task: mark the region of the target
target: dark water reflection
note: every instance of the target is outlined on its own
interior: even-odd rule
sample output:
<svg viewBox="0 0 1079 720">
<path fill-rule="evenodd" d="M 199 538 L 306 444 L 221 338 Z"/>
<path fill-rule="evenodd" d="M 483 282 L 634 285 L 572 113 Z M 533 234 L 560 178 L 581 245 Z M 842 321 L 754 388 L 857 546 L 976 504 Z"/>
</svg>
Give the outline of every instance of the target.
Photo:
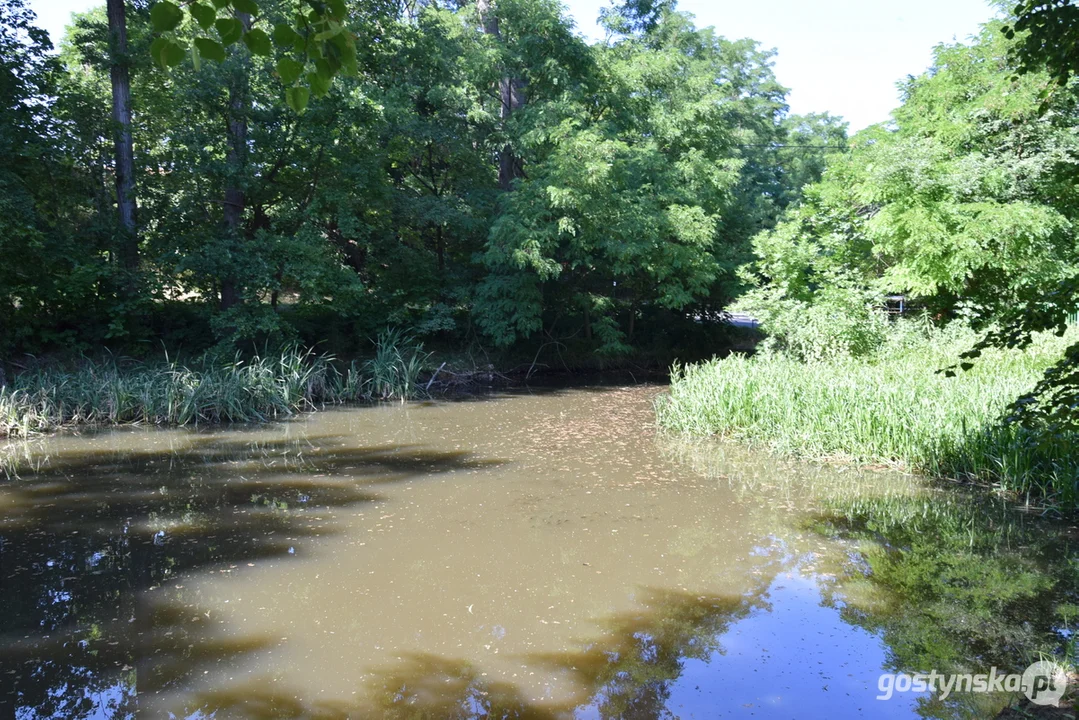
<svg viewBox="0 0 1079 720">
<path fill-rule="evenodd" d="M 961 693 L 945 703 L 923 694 L 876 701 L 879 673 L 1021 668 L 1043 653 L 1066 653 L 1078 598 L 1073 530 L 970 495 L 924 489 L 905 477 L 844 472 L 777 461 L 722 446 L 656 440 L 649 419 L 649 389 L 559 393 L 422 407 L 334 411 L 275 428 L 118 433 L 47 440 L 33 456 L 42 466 L 0 486 L 0 718 L 244 717 L 556 718 L 787 717 L 991 717 L 1013 698 Z"/>
<path fill-rule="evenodd" d="M 314 443 L 331 437 L 296 440 L 249 440 L 242 433 L 184 434 L 181 448 L 166 444 L 158 449 L 77 449 L 50 453 L 45 470 L 9 481 L 4 490 L 0 537 L 0 668 L 0 717 L 77 718 L 134 716 L 140 695 L 157 694 L 198 672 L 272 646 L 269 637 L 220 638 L 212 635 L 212 615 L 189 600 L 180 578 L 193 571 L 229 573 L 244 565 L 295 555 L 305 538 L 328 536 L 335 531 L 304 513 L 309 508 L 341 507 L 378 501 L 378 487 L 462 469 L 496 465 L 497 461 L 475 459 L 462 452 L 439 452 L 410 447 L 338 449 L 325 456 Z"/>
</svg>

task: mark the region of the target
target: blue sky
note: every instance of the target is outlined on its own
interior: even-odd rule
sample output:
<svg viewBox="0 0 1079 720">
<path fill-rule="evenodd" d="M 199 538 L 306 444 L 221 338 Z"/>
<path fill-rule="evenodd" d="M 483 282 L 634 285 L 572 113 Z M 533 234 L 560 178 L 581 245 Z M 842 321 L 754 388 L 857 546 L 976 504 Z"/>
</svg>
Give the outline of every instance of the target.
<svg viewBox="0 0 1079 720">
<path fill-rule="evenodd" d="M 789 101 L 793 113 L 828 112 L 844 116 L 855 130 L 886 120 L 898 101 L 895 83 L 910 74 L 918 74 L 931 64 L 932 48 L 939 43 L 968 39 L 995 13 L 985 0 L 906 0 L 897 3 L 878 0 L 771 0 L 765 3 L 742 0 L 680 0 L 679 9 L 695 14 L 699 26 L 714 26 L 719 33 L 730 38 L 750 37 L 779 52 L 774 64 L 779 81 L 791 89 Z M 40 24 L 57 38 L 72 12 L 103 4 L 101 0 L 29 0 L 29 4 L 38 14 Z M 607 0 L 564 0 L 582 33 L 593 39 L 600 35 L 594 21 Z"/>
</svg>

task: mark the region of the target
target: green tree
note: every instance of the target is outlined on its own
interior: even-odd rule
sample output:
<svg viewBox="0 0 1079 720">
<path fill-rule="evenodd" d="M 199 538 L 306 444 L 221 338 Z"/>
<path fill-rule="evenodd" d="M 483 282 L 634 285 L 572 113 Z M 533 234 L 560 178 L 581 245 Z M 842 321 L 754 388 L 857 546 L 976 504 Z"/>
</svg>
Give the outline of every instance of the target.
<svg viewBox="0 0 1079 720">
<path fill-rule="evenodd" d="M 340 73 L 355 75 L 358 71 L 358 56 L 353 19 L 364 11 L 343 0 L 312 1 L 283 5 L 272 0 L 195 0 L 178 4 L 169 0 L 156 0 L 150 14 L 155 31 L 161 34 L 150 48 L 151 55 L 161 68 L 178 66 L 189 52 L 195 68 L 200 67 L 203 59 L 224 63 L 228 47 L 239 44 L 255 55 L 265 57 L 273 56 L 275 45 L 280 55 L 275 65 L 276 75 L 286 87 L 285 100 L 296 113 L 304 113 L 312 94 L 320 98 L 327 94 L 334 79 Z"/>
<path fill-rule="evenodd" d="M 1013 10 L 1014 21 L 1000 29 L 1009 40 L 1019 38 L 1012 52 L 1020 71 L 1031 73 L 1047 72 L 1053 81 L 1062 86 L 1066 85 L 1079 68 L 1079 8 L 1069 0 L 1020 0 Z"/>
<path fill-rule="evenodd" d="M 972 45 L 939 46 L 933 70 L 904 84 L 904 102 L 894 115 L 894 128 L 877 126 L 854 136 L 849 154 L 831 156 L 822 182 L 806 189 L 804 202 L 790 210 L 776 229 L 759 235 L 753 243 L 759 260 L 750 268 L 758 287 L 741 304 L 780 325 L 784 314 L 795 317 L 816 300 L 843 297 L 865 309 L 881 302 L 884 294 L 905 294 L 947 318 L 962 310 L 979 314 L 987 324 L 999 308 L 1022 304 L 1032 288 L 1051 287 L 1074 275 L 1079 259 L 1072 229 L 1079 210 L 1074 168 L 1079 149 L 1074 135 L 1075 105 L 1071 98 L 1057 97 L 1051 113 L 1039 114 L 1039 94 L 1046 78 L 1033 75 L 1014 78 L 1008 60 L 1011 43 L 1000 33 L 1000 22 L 989 25 Z"/>
<path fill-rule="evenodd" d="M 115 224 L 111 199 L 96 193 L 103 186 L 80 170 L 83 147 L 76 138 L 80 129 L 65 121 L 59 110 L 70 103 L 47 33 L 34 25 L 34 16 L 22 0 L 6 0 L 0 4 L 0 230 L 0 338 L 0 352 L 59 344 L 80 350 L 87 336 L 103 335 L 101 306 L 111 291 L 110 272 L 103 261 L 110 249 Z M 104 232 L 93 221 L 99 208 L 109 213 L 109 229 Z"/>
<path fill-rule="evenodd" d="M 9 348 L 138 351 L 149 347 L 298 339 L 350 352 L 385 325 L 403 325 L 454 343 L 495 340 L 502 347 L 575 338 L 582 353 L 620 354 L 672 336 L 671 328 L 699 329 L 692 319 L 721 309 L 740 285 L 734 269 L 746 259 L 750 238 L 799 197 L 801 183 L 819 173 L 818 151 L 795 145 L 839 141 L 842 125 L 829 118 L 789 119 L 768 51 L 697 28 L 670 3 L 631 3 L 608 14 L 609 40 L 589 47 L 554 1 L 300 3 L 283 0 L 159 1 L 104 5 L 77 18 L 54 61 L 25 40 L 5 46 L 12 74 L 27 83 L 12 89 L 11 150 L 1 161 L 22 184 L 3 199 L 19 207 L 3 218 L 18 225 L 0 241 L 19 261 L 0 268 L 0 298 Z M 138 233 L 131 227 L 138 187 Z"/>
<path fill-rule="evenodd" d="M 577 334 L 604 354 L 627 353 L 641 317 L 668 314 L 685 316 L 693 306 L 724 295 L 722 282 L 734 283 L 733 269 L 743 257 L 749 235 L 745 229 L 767 221 L 753 204 L 750 171 L 757 146 L 770 144 L 777 136 L 785 92 L 770 73 L 769 56 L 750 41 L 731 42 L 693 26 L 689 17 L 663 5 L 640 29 L 621 12 L 607 16 L 615 42 L 592 47 L 584 62 L 564 60 L 566 79 L 560 79 L 546 103 L 533 103 L 519 126 L 529 170 L 493 225 L 484 258 L 489 273 L 478 286 L 477 322 L 497 343 L 507 345 L 541 332 L 552 342 Z M 572 56 L 545 52 L 546 65 L 582 54 L 576 50 Z"/>
</svg>

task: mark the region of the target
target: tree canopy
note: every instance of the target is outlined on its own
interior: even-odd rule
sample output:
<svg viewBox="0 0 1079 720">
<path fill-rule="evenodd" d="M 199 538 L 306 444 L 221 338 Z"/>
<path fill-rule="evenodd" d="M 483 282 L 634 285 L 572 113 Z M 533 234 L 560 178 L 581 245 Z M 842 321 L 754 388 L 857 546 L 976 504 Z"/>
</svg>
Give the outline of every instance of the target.
<svg viewBox="0 0 1079 720">
<path fill-rule="evenodd" d="M 1017 66 L 1029 37 L 1018 35 L 1006 21 L 993 21 L 971 43 L 939 46 L 932 69 L 903 83 L 903 104 L 894 112 L 892 124 L 871 127 L 851 138 L 849 155 L 832 155 L 820 182 L 804 188 L 805 202 L 789 210 L 774 230 L 763 233 L 753 240 L 758 259 L 747 269 L 747 277 L 757 286 L 741 303 L 773 323 L 779 334 L 795 338 L 808 313 L 833 314 L 836 346 L 855 353 L 873 343 L 874 309 L 883 306 L 886 296 L 899 295 L 928 309 L 935 319 L 967 317 L 989 332 L 963 359 L 964 368 L 989 345 L 1024 345 L 1038 331 L 1064 332 L 1069 314 L 1076 312 L 1079 254 L 1074 228 L 1079 219 L 1077 110 L 1074 91 L 1045 94 L 1053 72 Z M 1078 351 L 1074 347 L 1032 395 L 1018 399 L 1015 415 L 1035 424 L 1075 423 L 1075 394 L 1064 377 L 1074 377 L 1073 363 Z"/>
<path fill-rule="evenodd" d="M 299 340 L 348 353 L 383 326 L 398 325 L 446 343 L 528 351 L 546 343 L 570 343 L 582 352 L 621 357 L 653 343 L 673 347 L 700 326 L 693 319 L 722 309 L 741 288 L 735 269 L 750 258 L 750 239 L 799 199 L 802 186 L 820 177 L 824 156 L 845 144 L 845 125 L 830 116 L 791 117 L 771 67 L 771 54 L 749 39 L 726 39 L 668 3 L 617 5 L 607 13 L 608 39 L 589 45 L 554 0 L 300 3 L 271 0 L 126 3 L 127 55 L 117 58 L 104 8 L 78 15 L 53 57 L 22 0 L 0 0 L 4 31 L 0 61 L 8 91 L 0 128 L 5 211 L 0 249 L 9 259 L 0 272 L 0 352 L 86 351 L 106 346 L 121 352 Z M 138 189 L 138 232 L 128 234 L 117 219 L 115 125 L 110 112 L 110 73 L 119 63 L 129 72 L 134 184 Z M 138 246 L 125 257 L 121 237 Z"/>
</svg>

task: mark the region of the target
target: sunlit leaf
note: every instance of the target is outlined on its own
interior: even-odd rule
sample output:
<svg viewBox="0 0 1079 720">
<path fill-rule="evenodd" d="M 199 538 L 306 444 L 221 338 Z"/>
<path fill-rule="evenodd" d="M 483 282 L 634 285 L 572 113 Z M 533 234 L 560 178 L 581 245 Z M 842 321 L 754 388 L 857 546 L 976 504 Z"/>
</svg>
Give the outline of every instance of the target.
<svg viewBox="0 0 1079 720">
<path fill-rule="evenodd" d="M 160 0 L 151 8 L 150 17 L 155 31 L 160 32 L 165 32 L 173 30 L 179 25 L 183 18 L 183 13 L 179 7 L 169 0 Z"/>
<path fill-rule="evenodd" d="M 323 97 L 328 93 L 332 82 L 332 77 L 327 77 L 323 76 L 317 72 L 307 74 L 307 80 L 316 97 Z"/>
<path fill-rule="evenodd" d="M 298 40 L 302 37 L 290 26 L 286 24 L 278 24 L 274 26 L 273 39 L 275 43 L 284 48 L 292 46 Z"/>
<path fill-rule="evenodd" d="M 243 37 L 243 24 L 239 19 L 233 18 L 223 18 L 216 21 L 215 26 L 221 38 L 222 43 L 226 46 L 232 45 Z"/>
<path fill-rule="evenodd" d="M 188 10 L 201 28 L 205 30 L 212 27 L 217 17 L 217 13 L 215 9 L 209 6 L 196 2 L 189 6 Z"/>
<path fill-rule="evenodd" d="M 290 108 L 297 113 L 303 114 L 309 102 L 310 92 L 308 88 L 304 87 L 291 87 L 286 90 L 286 101 Z"/>
<path fill-rule="evenodd" d="M 255 28 L 244 34 L 243 39 L 244 43 L 253 54 L 261 56 L 270 56 L 273 50 L 272 43 L 268 34 L 259 28 Z"/>
<path fill-rule="evenodd" d="M 294 84 L 300 77 L 304 68 L 304 64 L 294 59 L 285 57 L 279 60 L 276 66 L 277 71 L 283 82 L 288 85 Z"/>
<path fill-rule="evenodd" d="M 226 56 L 225 49 L 221 44 L 210 38 L 196 38 L 193 42 L 203 57 L 218 62 L 223 62 Z"/>
<path fill-rule="evenodd" d="M 150 48 L 151 55 L 157 64 L 164 69 L 177 65 L 183 61 L 186 53 L 186 46 L 173 39 L 164 37 L 155 39 Z"/>
<path fill-rule="evenodd" d="M 254 0 L 233 0 L 232 5 L 237 12 L 246 13 L 250 15 L 257 15 L 259 12 L 259 8 L 258 3 Z"/>
</svg>

